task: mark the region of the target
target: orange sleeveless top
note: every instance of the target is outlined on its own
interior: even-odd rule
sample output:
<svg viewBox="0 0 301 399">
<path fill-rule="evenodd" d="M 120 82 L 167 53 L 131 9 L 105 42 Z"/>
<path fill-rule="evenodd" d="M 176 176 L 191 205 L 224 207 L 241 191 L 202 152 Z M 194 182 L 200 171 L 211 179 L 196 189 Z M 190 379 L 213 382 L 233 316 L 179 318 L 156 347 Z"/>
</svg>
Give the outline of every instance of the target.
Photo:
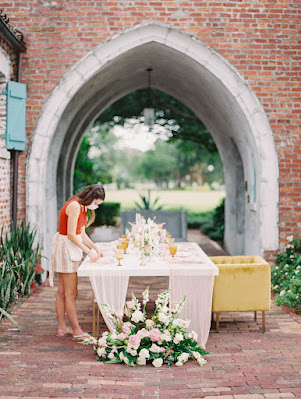
<svg viewBox="0 0 301 399">
<path fill-rule="evenodd" d="M 72 201 L 76 201 L 79 202 L 75 199 L 66 202 L 61 209 L 59 215 L 59 221 L 58 232 L 63 235 L 67 235 L 67 233 L 68 215 L 66 213 L 66 208 Z M 81 206 L 80 214 L 78 220 L 77 224 L 76 233 L 77 235 L 81 234 L 81 228 L 86 225 L 87 221 L 87 212 L 83 211 Z"/>
</svg>

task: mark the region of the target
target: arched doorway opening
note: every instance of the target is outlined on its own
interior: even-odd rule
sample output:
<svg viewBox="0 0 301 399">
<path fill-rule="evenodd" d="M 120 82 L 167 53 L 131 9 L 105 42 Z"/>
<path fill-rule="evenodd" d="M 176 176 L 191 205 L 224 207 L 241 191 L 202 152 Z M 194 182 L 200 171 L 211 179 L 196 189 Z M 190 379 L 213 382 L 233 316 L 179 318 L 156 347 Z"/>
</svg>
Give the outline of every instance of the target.
<svg viewBox="0 0 301 399">
<path fill-rule="evenodd" d="M 57 226 L 57 211 L 62 202 L 71 194 L 74 165 L 79 145 L 86 130 L 103 110 L 118 99 L 130 92 L 145 87 L 145 69 L 151 65 L 153 69 L 152 86 L 176 98 L 186 105 L 202 120 L 213 136 L 223 162 L 227 197 L 225 215 L 226 224 L 225 245 L 230 254 L 263 254 L 265 250 L 275 250 L 278 246 L 278 163 L 273 135 L 266 116 L 258 100 L 250 88 L 235 69 L 216 52 L 198 40 L 179 31 L 160 25 L 150 24 L 136 27 L 99 46 L 76 64 L 65 76 L 50 96 L 44 107 L 34 133 L 27 171 L 27 218 L 38 231 L 38 238 L 42 244 L 44 255 L 49 258 L 52 238 Z M 43 267 L 47 269 L 47 258 L 43 259 Z"/>
</svg>

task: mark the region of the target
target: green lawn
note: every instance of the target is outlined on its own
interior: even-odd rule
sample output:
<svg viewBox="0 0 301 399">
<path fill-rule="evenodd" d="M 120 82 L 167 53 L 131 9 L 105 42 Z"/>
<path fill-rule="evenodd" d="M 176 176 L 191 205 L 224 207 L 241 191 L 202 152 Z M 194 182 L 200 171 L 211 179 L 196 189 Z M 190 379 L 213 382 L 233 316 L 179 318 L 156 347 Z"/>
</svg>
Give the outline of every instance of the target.
<svg viewBox="0 0 301 399">
<path fill-rule="evenodd" d="M 194 191 L 172 190 L 151 190 L 151 203 L 155 198 L 159 197 L 158 204 L 163 205 L 165 210 L 170 209 L 181 209 L 196 213 L 209 211 L 215 208 L 225 196 L 225 191 Z M 139 194 L 147 195 L 147 191 L 141 190 L 125 189 L 127 190 L 106 190 L 106 201 L 111 202 L 121 202 L 121 209 L 134 209 L 135 207 L 134 203 L 136 200 L 139 204 L 141 201 Z"/>
</svg>

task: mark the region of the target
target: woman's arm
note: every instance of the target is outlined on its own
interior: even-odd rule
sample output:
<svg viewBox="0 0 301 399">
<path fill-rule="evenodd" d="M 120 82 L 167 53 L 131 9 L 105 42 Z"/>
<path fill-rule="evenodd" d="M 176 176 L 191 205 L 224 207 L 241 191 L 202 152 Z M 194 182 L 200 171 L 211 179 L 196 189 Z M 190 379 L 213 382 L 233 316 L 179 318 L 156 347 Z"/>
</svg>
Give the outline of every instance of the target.
<svg viewBox="0 0 301 399">
<path fill-rule="evenodd" d="M 80 213 L 80 205 L 78 202 L 74 201 L 69 204 L 66 209 L 66 213 L 68 217 L 67 229 L 67 233 L 68 239 L 81 249 L 87 254 L 88 254 L 90 250 L 91 249 L 86 246 L 84 242 L 83 242 L 77 237 L 76 233 L 76 229 L 78 220 Z"/>
<path fill-rule="evenodd" d="M 90 238 L 87 234 L 85 230 L 85 227 L 82 227 L 81 232 L 82 237 L 84 244 L 85 244 L 96 251 L 99 257 L 102 257 L 103 255 L 102 253 L 92 240 Z"/>
</svg>

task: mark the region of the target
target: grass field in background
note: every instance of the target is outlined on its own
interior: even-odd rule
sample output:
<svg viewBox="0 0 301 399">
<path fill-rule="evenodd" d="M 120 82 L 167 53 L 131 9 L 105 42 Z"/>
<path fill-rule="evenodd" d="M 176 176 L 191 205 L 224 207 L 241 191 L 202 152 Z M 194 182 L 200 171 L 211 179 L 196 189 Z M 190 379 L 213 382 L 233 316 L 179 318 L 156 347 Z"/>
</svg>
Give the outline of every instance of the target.
<svg viewBox="0 0 301 399">
<path fill-rule="evenodd" d="M 214 209 L 218 205 L 219 205 L 222 199 L 225 195 L 225 191 L 194 191 L 172 190 L 151 190 L 151 204 L 158 196 L 159 198 L 157 204 L 162 205 L 164 210 L 177 209 L 181 209 L 196 213 L 206 212 Z M 136 209 L 134 202 L 142 203 L 142 201 L 138 194 L 147 195 L 147 190 L 142 190 L 127 189 L 123 190 L 106 190 L 106 201 L 111 202 L 121 202 L 121 210 L 130 209 Z"/>
</svg>

